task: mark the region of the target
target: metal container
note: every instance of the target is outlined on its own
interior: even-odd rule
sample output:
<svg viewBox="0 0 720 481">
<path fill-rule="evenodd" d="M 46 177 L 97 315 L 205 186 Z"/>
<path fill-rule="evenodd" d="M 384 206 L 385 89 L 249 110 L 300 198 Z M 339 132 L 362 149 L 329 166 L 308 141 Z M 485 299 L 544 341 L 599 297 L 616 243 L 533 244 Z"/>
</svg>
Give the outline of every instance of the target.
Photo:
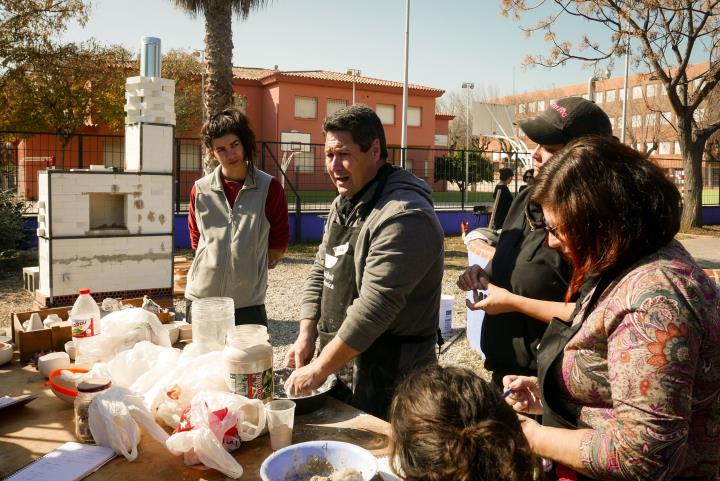
<svg viewBox="0 0 720 481">
<path fill-rule="evenodd" d="M 312 394 L 306 396 L 292 397 L 288 397 L 284 389 L 284 384 L 294 370 L 290 368 L 283 368 L 274 371 L 274 399 L 288 399 L 296 402 L 295 414 L 303 414 L 315 411 L 324 406 L 330 390 L 335 386 L 337 379 L 334 373 L 330 375 L 322 386 L 317 389 L 313 390 Z"/>
</svg>

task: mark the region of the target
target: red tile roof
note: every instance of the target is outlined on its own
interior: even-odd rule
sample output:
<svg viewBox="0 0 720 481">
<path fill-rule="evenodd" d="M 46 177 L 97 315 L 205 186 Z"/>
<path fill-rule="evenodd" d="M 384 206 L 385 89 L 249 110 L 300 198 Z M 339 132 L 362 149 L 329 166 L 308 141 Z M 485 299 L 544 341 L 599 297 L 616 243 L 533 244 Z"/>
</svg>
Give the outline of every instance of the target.
<svg viewBox="0 0 720 481">
<path fill-rule="evenodd" d="M 285 77 L 292 77 L 341 82 L 350 84 L 354 82 L 358 85 L 366 85 L 403 88 L 403 83 L 369 77 L 359 76 L 354 76 L 349 74 L 329 71 L 287 71 L 259 68 L 233 67 L 233 72 L 234 78 L 250 80 L 261 80 L 267 77 L 274 75 Z M 412 84 L 408 84 L 410 89 L 433 92 L 440 94 L 444 93 L 444 90 L 436 88 Z"/>
</svg>

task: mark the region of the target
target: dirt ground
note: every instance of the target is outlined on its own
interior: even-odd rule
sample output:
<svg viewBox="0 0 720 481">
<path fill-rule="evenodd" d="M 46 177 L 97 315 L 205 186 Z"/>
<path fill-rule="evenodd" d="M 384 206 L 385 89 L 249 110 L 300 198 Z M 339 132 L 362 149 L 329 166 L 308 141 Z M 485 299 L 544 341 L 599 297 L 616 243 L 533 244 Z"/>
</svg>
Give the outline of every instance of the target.
<svg viewBox="0 0 720 481">
<path fill-rule="evenodd" d="M 317 248 L 317 244 L 298 244 L 290 246 L 286 256 L 277 268 L 269 272 L 269 285 L 266 297 L 270 336 L 274 349 L 274 361 L 276 366 L 284 365 L 284 355 L 297 335 L 301 289 Z M 464 365 L 487 377 L 480 355 L 471 349 L 462 331 L 465 327 L 465 317 L 464 294 L 458 290 L 455 284 L 457 278 L 467 265 L 467 253 L 461 238 L 457 236 L 446 237 L 445 270 L 442 293 L 455 296 L 453 308 L 453 333 L 460 333 L 440 355 L 441 362 Z M 23 289 L 22 274 L 22 267 L 38 265 L 37 256 L 32 252 L 23 252 L 18 259 L 0 264 L 0 332 L 5 328 L 7 335 L 11 334 L 9 328 L 12 313 L 32 309 L 32 295 Z M 175 302 L 177 312 L 184 313 L 184 302 L 181 298 Z M 184 255 L 191 258 L 193 251 L 176 251 L 174 255 Z"/>
</svg>

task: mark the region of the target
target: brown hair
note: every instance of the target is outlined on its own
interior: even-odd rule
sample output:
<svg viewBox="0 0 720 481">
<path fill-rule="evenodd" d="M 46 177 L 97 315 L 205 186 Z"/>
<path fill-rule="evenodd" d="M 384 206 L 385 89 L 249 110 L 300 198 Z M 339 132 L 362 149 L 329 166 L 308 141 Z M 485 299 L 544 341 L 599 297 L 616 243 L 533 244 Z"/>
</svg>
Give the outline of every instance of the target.
<svg viewBox="0 0 720 481">
<path fill-rule="evenodd" d="M 462 367 L 433 365 L 411 372 L 398 388 L 390 408 L 393 454 L 401 475 L 407 481 L 436 481 L 445 480 L 468 481 L 516 481 L 533 479 L 533 471 L 537 464 L 522 431 L 516 414 L 505 401 L 497 388 L 489 384 L 468 369 Z"/>
<path fill-rule="evenodd" d="M 243 148 L 244 158 L 247 165 L 249 174 L 254 176 L 254 162 L 257 152 L 255 135 L 249 124 L 248 118 L 239 110 L 235 108 L 227 108 L 211 116 L 202 127 L 201 132 L 201 140 L 208 151 L 213 151 L 212 141 L 228 134 L 235 134 L 241 142 Z"/>
<path fill-rule="evenodd" d="M 552 156 L 536 179 L 532 202 L 550 209 L 557 215 L 559 228 L 574 270 L 565 299 L 569 299 L 579 290 L 586 277 L 600 275 L 611 270 L 621 269 L 654 252 L 671 240 L 680 229 L 681 197 L 675 185 L 664 175 L 663 171 L 642 154 L 611 137 L 587 136 L 573 141 Z"/>
</svg>

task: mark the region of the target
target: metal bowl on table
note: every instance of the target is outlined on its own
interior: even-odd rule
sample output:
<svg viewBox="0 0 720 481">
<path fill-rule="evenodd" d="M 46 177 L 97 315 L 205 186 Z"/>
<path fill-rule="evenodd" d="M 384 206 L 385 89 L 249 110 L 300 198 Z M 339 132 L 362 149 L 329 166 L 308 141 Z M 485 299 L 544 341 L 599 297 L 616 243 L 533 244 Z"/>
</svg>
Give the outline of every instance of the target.
<svg viewBox="0 0 720 481">
<path fill-rule="evenodd" d="M 296 405 L 295 414 L 303 414 L 312 412 L 323 407 L 331 389 L 335 386 L 337 379 L 335 374 L 331 374 L 326 380 L 324 384 L 307 395 L 299 396 L 288 396 L 284 388 L 285 381 L 289 378 L 294 369 L 290 368 L 283 368 L 274 371 L 274 399 L 288 399 L 294 401 Z"/>
</svg>

